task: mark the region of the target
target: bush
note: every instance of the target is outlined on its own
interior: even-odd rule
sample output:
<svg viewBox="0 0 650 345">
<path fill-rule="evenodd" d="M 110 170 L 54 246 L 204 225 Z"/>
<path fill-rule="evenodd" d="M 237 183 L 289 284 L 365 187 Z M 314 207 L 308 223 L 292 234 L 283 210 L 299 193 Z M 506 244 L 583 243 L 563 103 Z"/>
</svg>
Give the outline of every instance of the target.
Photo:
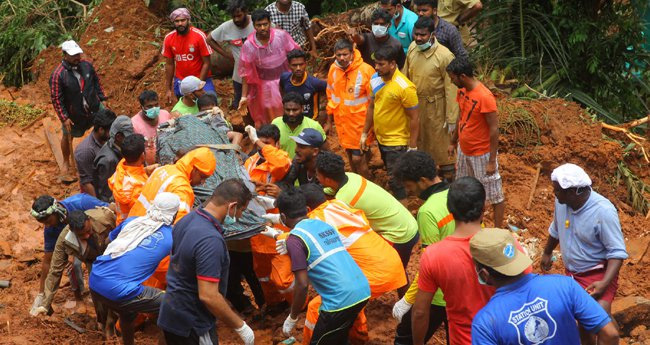
<svg viewBox="0 0 650 345">
<path fill-rule="evenodd" d="M 4 85 L 19 86 L 33 79 L 28 69 L 29 65 L 40 52 L 51 45 L 57 45 L 68 39 L 72 39 L 78 36 L 78 26 L 83 16 L 84 10 L 82 6 L 76 5 L 67 0 L 2 0 L 0 4 L 0 17 L 2 21 L 0 36 L 0 75 Z"/>
</svg>

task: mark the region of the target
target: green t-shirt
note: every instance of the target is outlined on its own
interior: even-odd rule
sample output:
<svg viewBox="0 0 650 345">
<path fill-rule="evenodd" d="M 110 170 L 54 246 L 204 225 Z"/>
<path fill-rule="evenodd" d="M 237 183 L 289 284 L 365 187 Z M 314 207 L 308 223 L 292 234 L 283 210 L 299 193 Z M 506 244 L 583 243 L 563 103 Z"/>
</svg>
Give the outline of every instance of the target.
<svg viewBox="0 0 650 345">
<path fill-rule="evenodd" d="M 175 111 L 183 115 L 193 114 L 197 114 L 199 111 L 198 105 L 196 103 L 192 106 L 188 106 L 184 104 L 182 100 L 183 98 L 182 96 L 177 103 L 172 109 L 171 112 L 175 112 Z"/>
<path fill-rule="evenodd" d="M 295 155 L 296 143 L 293 139 L 289 138 L 292 136 L 297 136 L 301 133 L 303 129 L 308 128 L 316 129 L 318 131 L 323 135 L 323 139 L 326 140 L 326 136 L 324 131 L 321 125 L 316 121 L 312 119 L 305 117 L 300 125 L 298 126 L 292 131 L 287 124 L 283 122 L 282 117 L 278 117 L 273 120 L 272 123 L 273 124 L 280 129 L 280 148 L 289 154 L 289 158 L 293 159 Z"/>
<path fill-rule="evenodd" d="M 417 220 L 421 241 L 424 247 L 440 241 L 451 234 L 455 231 L 455 222 L 446 205 L 449 185 L 443 182 L 432 186 L 423 193 L 429 194 L 424 203 L 418 211 Z M 432 302 L 433 305 L 442 306 L 447 306 L 442 292 L 439 288 L 434 295 Z"/>
<path fill-rule="evenodd" d="M 362 176 L 352 173 L 345 173 L 348 178 L 348 182 L 339 189 L 336 195 L 336 199 L 346 202 L 355 208 L 363 210 L 373 230 L 392 243 L 402 244 L 412 240 L 416 235 L 418 231 L 418 226 L 416 221 L 406 207 L 405 207 L 387 191 L 372 182 L 367 180 L 365 189 L 355 204 L 351 204 L 362 185 Z"/>
</svg>

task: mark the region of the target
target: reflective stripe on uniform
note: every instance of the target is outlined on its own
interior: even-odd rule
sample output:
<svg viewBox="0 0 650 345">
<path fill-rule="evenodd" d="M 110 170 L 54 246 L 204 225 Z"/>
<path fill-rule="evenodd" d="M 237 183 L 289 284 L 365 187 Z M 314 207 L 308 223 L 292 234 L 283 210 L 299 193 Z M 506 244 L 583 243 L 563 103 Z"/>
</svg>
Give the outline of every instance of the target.
<svg viewBox="0 0 650 345">
<path fill-rule="evenodd" d="M 350 106 L 354 106 L 361 105 L 368 102 L 368 98 L 366 97 L 362 97 L 360 98 L 356 98 L 352 100 L 344 100 L 344 105 Z"/>
<path fill-rule="evenodd" d="M 314 330 L 315 326 L 315 324 L 311 322 L 307 319 L 306 318 L 304 326 L 312 331 Z"/>
<path fill-rule="evenodd" d="M 150 204 L 149 202 L 143 194 L 140 194 L 137 200 L 142 204 L 146 211 L 147 210 L 148 210 L 150 206 Z"/>
<path fill-rule="evenodd" d="M 331 101 L 334 103 L 338 104 L 342 101 L 341 100 L 339 97 L 332 93 L 331 96 Z"/>
<path fill-rule="evenodd" d="M 258 281 L 261 282 L 268 282 L 270 281 L 270 277 L 266 276 L 267 277 L 258 277 Z"/>
<path fill-rule="evenodd" d="M 370 229 L 364 231 L 363 230 L 359 230 L 354 232 L 348 236 L 346 237 L 339 232 L 339 236 L 345 248 L 348 248 L 364 235 L 372 230 Z"/>
<path fill-rule="evenodd" d="M 360 94 L 363 80 L 363 76 L 360 70 L 358 70 L 357 75 L 357 77 L 355 81 L 354 92 L 354 98 L 358 98 Z"/>
<path fill-rule="evenodd" d="M 290 285 L 288 288 L 284 289 L 278 289 L 278 292 L 282 294 L 291 293 L 293 291 L 295 284 L 295 279 Z"/>
<path fill-rule="evenodd" d="M 314 268 L 325 259 L 339 252 L 347 250 L 346 249 L 346 248 L 342 246 L 337 248 L 336 248 L 327 252 L 323 253 L 319 258 L 314 261 L 308 266 L 308 270 L 310 270 Z"/>
</svg>

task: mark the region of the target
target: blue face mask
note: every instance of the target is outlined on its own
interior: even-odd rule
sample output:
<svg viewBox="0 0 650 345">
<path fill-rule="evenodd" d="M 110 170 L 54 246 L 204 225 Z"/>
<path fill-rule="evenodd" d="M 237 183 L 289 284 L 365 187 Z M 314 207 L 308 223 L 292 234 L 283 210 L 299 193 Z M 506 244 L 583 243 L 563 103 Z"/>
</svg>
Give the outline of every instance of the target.
<svg viewBox="0 0 650 345">
<path fill-rule="evenodd" d="M 480 271 L 477 271 L 477 275 L 479 284 L 482 285 L 488 285 L 487 282 L 482 279 L 480 275 Z"/>
<path fill-rule="evenodd" d="M 422 44 L 418 44 L 417 46 L 420 51 L 425 51 L 430 48 L 431 48 L 433 44 L 431 42 L 431 36 L 430 39 L 426 42 Z"/>
<path fill-rule="evenodd" d="M 227 226 L 230 225 L 231 225 L 237 222 L 237 220 L 236 216 L 233 216 L 235 217 L 229 215 L 230 207 L 229 207 L 227 211 L 227 213 L 224 219 L 224 220 L 223 224 Z M 235 215 L 237 214 L 237 204 L 235 207 Z"/>
<path fill-rule="evenodd" d="M 160 111 L 160 107 L 152 107 L 152 108 L 144 110 L 146 116 L 150 119 L 156 119 L 159 115 Z"/>
</svg>

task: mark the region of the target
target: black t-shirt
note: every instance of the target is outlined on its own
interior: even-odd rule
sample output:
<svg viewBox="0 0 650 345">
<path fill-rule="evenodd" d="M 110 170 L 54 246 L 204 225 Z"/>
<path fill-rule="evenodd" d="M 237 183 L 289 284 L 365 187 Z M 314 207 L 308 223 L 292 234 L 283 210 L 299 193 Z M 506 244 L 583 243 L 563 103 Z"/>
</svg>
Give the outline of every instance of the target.
<svg viewBox="0 0 650 345">
<path fill-rule="evenodd" d="M 198 288 L 198 280 L 210 281 L 219 283 L 219 292 L 225 296 L 226 292 L 230 259 L 228 253 L 225 241 L 222 234 L 223 230 L 220 224 L 212 215 L 200 208 L 189 213 L 174 226 L 172 234 L 173 243 L 167 279 L 167 289 L 159 311 L 158 326 L 162 329 L 180 336 L 188 337 L 193 329 L 197 334 L 202 335 L 214 327 L 216 319 L 199 299 Z"/>
<path fill-rule="evenodd" d="M 374 68 L 375 64 L 373 57 L 373 53 L 382 47 L 387 46 L 391 46 L 398 51 L 398 68 L 401 69 L 404 65 L 406 57 L 402 46 L 400 42 L 395 38 L 389 35 L 387 40 L 383 42 L 376 41 L 375 36 L 371 33 L 362 33 L 364 40 L 364 44 L 358 47 L 358 48 L 361 53 L 363 61 L 365 62 Z"/>
</svg>

